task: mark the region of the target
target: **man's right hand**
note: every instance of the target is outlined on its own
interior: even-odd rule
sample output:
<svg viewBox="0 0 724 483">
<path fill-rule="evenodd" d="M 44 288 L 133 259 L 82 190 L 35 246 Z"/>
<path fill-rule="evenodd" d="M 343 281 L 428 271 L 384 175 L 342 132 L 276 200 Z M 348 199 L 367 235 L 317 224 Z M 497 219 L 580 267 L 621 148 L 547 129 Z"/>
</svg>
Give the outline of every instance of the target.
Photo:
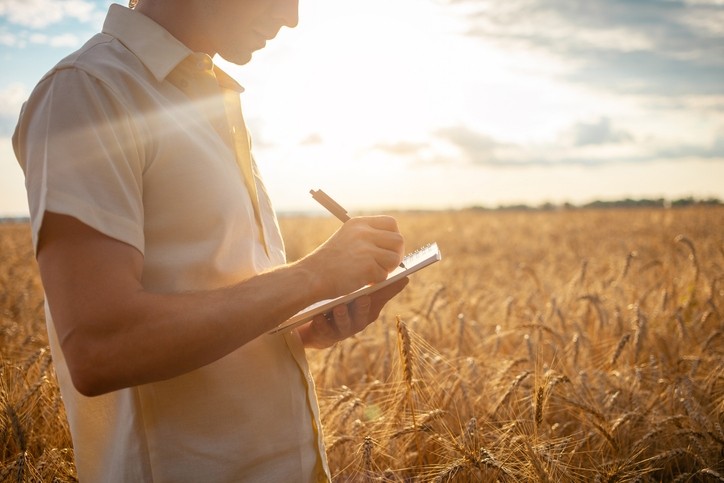
<svg viewBox="0 0 724 483">
<path fill-rule="evenodd" d="M 356 217 L 349 220 L 323 244 L 299 262 L 314 275 L 313 290 L 318 290 L 319 300 L 333 298 L 353 291 L 368 284 L 379 282 L 386 279 L 389 273 L 400 264 L 404 251 L 404 241 L 395 219 L 389 216 L 369 216 L 365 217 Z"/>
</svg>

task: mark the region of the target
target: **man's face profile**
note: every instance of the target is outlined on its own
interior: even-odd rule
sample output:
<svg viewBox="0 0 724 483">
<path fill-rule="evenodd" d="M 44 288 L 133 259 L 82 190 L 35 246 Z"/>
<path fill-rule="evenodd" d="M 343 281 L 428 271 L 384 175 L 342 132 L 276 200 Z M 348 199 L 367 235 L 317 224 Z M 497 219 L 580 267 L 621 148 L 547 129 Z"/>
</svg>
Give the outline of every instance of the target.
<svg viewBox="0 0 724 483">
<path fill-rule="evenodd" d="M 197 3 L 201 23 L 211 49 L 229 62 L 241 65 L 250 61 L 252 53 L 265 47 L 267 42 L 275 37 L 281 28 L 285 26 L 291 28 L 295 27 L 298 22 L 298 0 L 204 0 Z"/>
</svg>

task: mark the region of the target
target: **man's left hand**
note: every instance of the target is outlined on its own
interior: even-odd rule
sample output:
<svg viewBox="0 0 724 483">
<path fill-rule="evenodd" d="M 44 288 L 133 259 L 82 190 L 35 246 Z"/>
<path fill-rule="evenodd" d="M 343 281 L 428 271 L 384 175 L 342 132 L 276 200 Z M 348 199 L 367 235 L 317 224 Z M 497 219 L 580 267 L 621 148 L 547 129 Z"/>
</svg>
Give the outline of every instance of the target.
<svg viewBox="0 0 724 483">
<path fill-rule="evenodd" d="M 317 316 L 310 322 L 302 326 L 298 330 L 305 347 L 322 349 L 329 347 L 335 343 L 357 334 L 378 318 L 382 308 L 386 303 L 404 289 L 408 282 L 409 278 L 404 278 L 373 293 L 359 297 L 349 304 L 336 306 L 329 312 Z"/>
</svg>

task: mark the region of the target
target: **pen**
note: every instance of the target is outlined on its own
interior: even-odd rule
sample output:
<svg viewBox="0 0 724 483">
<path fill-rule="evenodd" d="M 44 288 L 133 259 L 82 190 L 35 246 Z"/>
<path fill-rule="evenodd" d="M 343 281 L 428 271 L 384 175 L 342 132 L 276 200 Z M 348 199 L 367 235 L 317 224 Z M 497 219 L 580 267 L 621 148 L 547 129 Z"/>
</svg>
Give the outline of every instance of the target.
<svg viewBox="0 0 724 483">
<path fill-rule="evenodd" d="M 310 192 L 313 198 L 337 218 L 344 223 L 350 219 L 346 210 L 328 195 L 320 189 L 316 190 L 311 189 Z M 406 268 L 404 264 L 400 263 L 400 268 Z"/>
<path fill-rule="evenodd" d="M 312 197 L 337 218 L 344 223 L 350 219 L 345 209 L 320 189 L 318 190 L 309 190 Z"/>
</svg>

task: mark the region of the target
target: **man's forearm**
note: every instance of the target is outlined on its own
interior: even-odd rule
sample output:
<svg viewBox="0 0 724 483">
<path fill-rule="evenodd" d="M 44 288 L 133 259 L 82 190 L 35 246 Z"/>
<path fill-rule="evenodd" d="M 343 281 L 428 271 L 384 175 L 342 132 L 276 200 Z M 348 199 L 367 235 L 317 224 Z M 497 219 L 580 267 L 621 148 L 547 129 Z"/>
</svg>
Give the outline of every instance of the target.
<svg viewBox="0 0 724 483">
<path fill-rule="evenodd" d="M 76 355 L 68 359 L 76 388 L 86 395 L 95 395 L 122 388 L 174 377 L 211 363 L 263 334 L 312 302 L 316 297 L 310 288 L 310 278 L 306 271 L 291 265 L 257 276 L 231 287 L 210 291 L 173 294 L 158 294 L 139 290 L 123 300 L 117 299 L 117 306 L 106 307 L 104 319 L 86 323 L 76 321 L 76 325 L 85 329 L 70 331 L 62 342 L 64 353 Z"/>
</svg>

